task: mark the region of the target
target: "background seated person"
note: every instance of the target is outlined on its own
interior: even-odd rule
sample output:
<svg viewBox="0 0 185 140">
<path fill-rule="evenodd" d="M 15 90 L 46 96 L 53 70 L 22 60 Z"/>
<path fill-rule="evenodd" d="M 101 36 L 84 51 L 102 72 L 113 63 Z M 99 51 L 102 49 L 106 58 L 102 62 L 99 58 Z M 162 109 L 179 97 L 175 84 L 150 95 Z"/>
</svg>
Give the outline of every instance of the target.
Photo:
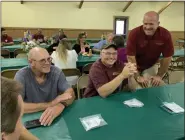
<svg viewBox="0 0 185 140">
<path fill-rule="evenodd" d="M 62 29 L 59 29 L 58 33 L 52 37 L 52 43 L 47 49 L 48 52 L 50 53 L 54 51 L 56 47 L 57 49 L 57 45 L 58 46 L 60 41 L 65 38 L 67 38 L 67 37 Z"/>
<path fill-rule="evenodd" d="M 31 41 L 32 40 L 32 36 L 29 30 L 28 30 L 24 32 L 24 36 L 23 41 L 24 42 L 27 44 L 27 42 Z"/>
<path fill-rule="evenodd" d="M 44 39 L 44 35 L 42 33 L 42 29 L 38 29 L 36 34 L 33 35 L 33 41 L 34 41 L 38 44 L 44 43 L 45 42 Z"/>
<path fill-rule="evenodd" d="M 14 45 L 14 43 L 12 37 L 8 36 L 8 35 L 5 29 L 3 28 L 1 28 L 1 46 L 5 46 Z"/>
<path fill-rule="evenodd" d="M 52 59 L 52 63 L 57 67 L 60 69 L 77 68 L 76 63 L 78 59 L 78 56 L 75 50 L 71 50 L 71 47 L 69 41 L 66 39 L 62 39 L 64 40 L 61 40 L 55 52 L 54 50 L 53 53 L 51 55 Z M 69 76 L 71 77 L 66 77 L 67 80 L 70 85 L 75 85 L 77 82 L 78 76 Z"/>
<path fill-rule="evenodd" d="M 73 47 L 73 48 L 76 52 L 78 54 L 82 54 L 86 52 L 88 53 L 89 52 L 89 48 L 90 48 L 89 44 L 85 41 L 86 37 L 84 33 L 81 33 L 78 35 L 77 42 Z"/>
<path fill-rule="evenodd" d="M 84 96 L 85 97 L 90 97 L 99 95 L 104 98 L 110 95 L 128 87 L 129 90 L 135 90 L 137 86 L 137 84 L 134 78 L 134 74 L 137 72 L 135 64 L 130 63 L 124 64 L 121 62 L 117 60 L 117 49 L 116 45 L 112 44 L 111 45 L 107 45 L 103 47 L 100 54 L 101 58 L 94 63 L 91 67 L 89 75 L 89 79 L 88 86 L 85 91 Z"/>
<path fill-rule="evenodd" d="M 113 33 L 108 33 L 106 37 L 106 40 L 102 40 L 95 44 L 92 50 L 94 53 L 100 53 L 101 49 L 104 45 L 111 44 L 112 44 L 112 42 L 114 35 Z"/>
<path fill-rule="evenodd" d="M 117 49 L 118 53 L 118 60 L 124 62 L 122 63 L 127 63 L 127 59 L 126 50 L 124 38 L 123 36 L 114 36 L 113 41 L 113 43 L 117 46 L 118 50 Z"/>
<path fill-rule="evenodd" d="M 40 118 L 40 120 L 41 124 L 45 126 L 51 124 L 53 120 L 63 112 L 64 108 L 72 103 L 75 97 L 73 89 L 70 86 L 67 82 L 62 70 L 54 66 L 51 66 L 51 62 L 52 60 L 47 51 L 43 48 L 34 47 L 34 48 L 30 50 L 28 56 L 29 66 L 21 69 L 16 73 L 15 78 L 18 81 L 23 85 L 22 97 L 24 101 L 24 112 L 27 113 L 38 112 L 44 110 L 45 110 Z"/>
</svg>

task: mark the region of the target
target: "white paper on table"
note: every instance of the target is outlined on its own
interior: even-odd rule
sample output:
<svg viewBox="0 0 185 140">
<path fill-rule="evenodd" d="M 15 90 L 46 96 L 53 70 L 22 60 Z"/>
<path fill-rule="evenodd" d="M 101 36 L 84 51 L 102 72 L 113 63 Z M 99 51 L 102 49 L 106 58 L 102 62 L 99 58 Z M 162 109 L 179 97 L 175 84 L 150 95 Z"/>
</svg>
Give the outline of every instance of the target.
<svg viewBox="0 0 185 140">
<path fill-rule="evenodd" d="M 184 112 L 184 109 L 175 103 L 173 102 L 169 103 L 167 102 L 163 102 L 164 106 L 170 109 L 171 110 L 175 113 L 180 113 Z"/>
<path fill-rule="evenodd" d="M 83 120 L 84 125 L 89 129 L 99 126 L 101 121 L 99 118 L 100 117 L 95 117 L 93 118 L 89 118 L 85 120 Z"/>
<path fill-rule="evenodd" d="M 122 102 L 125 104 L 129 106 L 130 107 L 141 107 L 145 105 L 140 101 L 134 98 L 134 99 L 129 100 Z"/>
</svg>

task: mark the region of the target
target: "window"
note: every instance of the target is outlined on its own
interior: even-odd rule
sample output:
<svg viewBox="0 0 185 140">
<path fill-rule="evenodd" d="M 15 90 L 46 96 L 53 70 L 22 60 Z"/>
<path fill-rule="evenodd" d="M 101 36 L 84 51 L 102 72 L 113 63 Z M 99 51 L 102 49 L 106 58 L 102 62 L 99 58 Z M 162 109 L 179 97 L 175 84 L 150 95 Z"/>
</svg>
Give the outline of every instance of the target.
<svg viewBox="0 0 185 140">
<path fill-rule="evenodd" d="M 114 19 L 114 33 L 117 35 L 123 35 L 125 39 L 127 38 L 128 28 L 128 17 L 119 17 L 115 16 Z"/>
</svg>

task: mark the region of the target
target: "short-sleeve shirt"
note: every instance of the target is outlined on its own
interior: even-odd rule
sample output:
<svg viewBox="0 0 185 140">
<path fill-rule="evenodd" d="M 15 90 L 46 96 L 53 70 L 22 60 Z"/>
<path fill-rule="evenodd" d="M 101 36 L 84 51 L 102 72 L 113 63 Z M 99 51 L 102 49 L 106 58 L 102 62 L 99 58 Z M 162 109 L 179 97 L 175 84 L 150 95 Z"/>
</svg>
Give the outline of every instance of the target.
<svg viewBox="0 0 185 140">
<path fill-rule="evenodd" d="M 13 42 L 13 41 L 12 37 L 11 37 L 7 35 L 5 38 L 5 36 L 1 36 L 1 42 L 8 43 Z"/>
<path fill-rule="evenodd" d="M 160 57 L 161 53 L 163 56 L 164 57 L 169 57 L 173 55 L 174 51 L 174 49 L 172 41 L 170 32 L 166 29 L 162 27 L 158 27 L 154 35 L 153 36 L 149 36 L 145 35 L 143 28 L 143 26 L 140 26 L 130 31 L 129 36 L 127 42 L 127 48 L 126 46 L 127 51 L 127 55 L 136 57 L 137 66 L 139 71 L 141 72 L 151 67 L 157 62 Z"/>
<path fill-rule="evenodd" d="M 37 42 L 38 39 L 40 39 L 44 40 L 44 35 L 41 34 L 37 35 L 39 34 L 34 34 L 33 36 L 33 40 L 34 38 Z"/>
<path fill-rule="evenodd" d="M 56 98 L 58 95 L 64 93 L 70 86 L 66 80 L 66 79 L 62 71 L 58 68 L 54 66 L 51 66 L 50 72 L 46 74 L 46 81 L 45 79 L 44 83 L 40 84 L 36 81 L 34 74 L 29 66 L 24 68 L 23 68 L 18 71 L 15 76 L 15 80 L 19 81 L 23 86 L 23 90 L 21 94 L 23 98 L 24 102 L 32 103 L 36 103 L 49 102 Z"/>
<path fill-rule="evenodd" d="M 89 73 L 89 77 L 88 86 L 85 91 L 84 96 L 85 98 L 99 95 L 98 90 L 97 92 L 98 88 L 99 88 L 105 84 L 111 81 L 121 73 L 124 67 L 124 64 L 120 61 L 116 61 L 114 65 L 110 68 L 104 65 L 101 61 L 101 59 L 99 59 L 92 65 Z M 115 93 L 121 90 L 124 85 L 128 84 L 128 79 L 124 79 L 121 85 L 112 93 Z"/>
<path fill-rule="evenodd" d="M 108 44 L 106 40 L 102 40 L 100 41 L 94 45 L 93 49 L 101 49 L 104 45 Z"/>
</svg>

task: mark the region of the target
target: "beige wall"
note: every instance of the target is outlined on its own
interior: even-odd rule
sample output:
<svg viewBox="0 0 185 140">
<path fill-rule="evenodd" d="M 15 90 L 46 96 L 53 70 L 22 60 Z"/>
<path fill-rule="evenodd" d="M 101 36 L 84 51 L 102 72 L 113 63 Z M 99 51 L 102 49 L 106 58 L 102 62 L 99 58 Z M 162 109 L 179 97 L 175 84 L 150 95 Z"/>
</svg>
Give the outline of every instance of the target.
<svg viewBox="0 0 185 140">
<path fill-rule="evenodd" d="M 34 27 L 51 28 L 55 28 L 86 29 L 113 29 L 113 16 L 129 16 L 129 30 L 133 28 L 142 24 L 142 18 L 144 13 L 150 10 L 159 11 L 165 4 L 166 6 L 167 2 L 133 2 L 126 12 L 122 12 L 123 7 L 125 6 L 127 2 L 84 2 L 82 9 L 78 9 L 79 2 L 25 2 L 24 4 L 20 4 L 20 2 L 2 2 L 2 26 L 7 27 Z M 171 31 L 184 31 L 184 2 L 173 2 L 167 9 L 160 14 L 161 25 Z"/>
</svg>

